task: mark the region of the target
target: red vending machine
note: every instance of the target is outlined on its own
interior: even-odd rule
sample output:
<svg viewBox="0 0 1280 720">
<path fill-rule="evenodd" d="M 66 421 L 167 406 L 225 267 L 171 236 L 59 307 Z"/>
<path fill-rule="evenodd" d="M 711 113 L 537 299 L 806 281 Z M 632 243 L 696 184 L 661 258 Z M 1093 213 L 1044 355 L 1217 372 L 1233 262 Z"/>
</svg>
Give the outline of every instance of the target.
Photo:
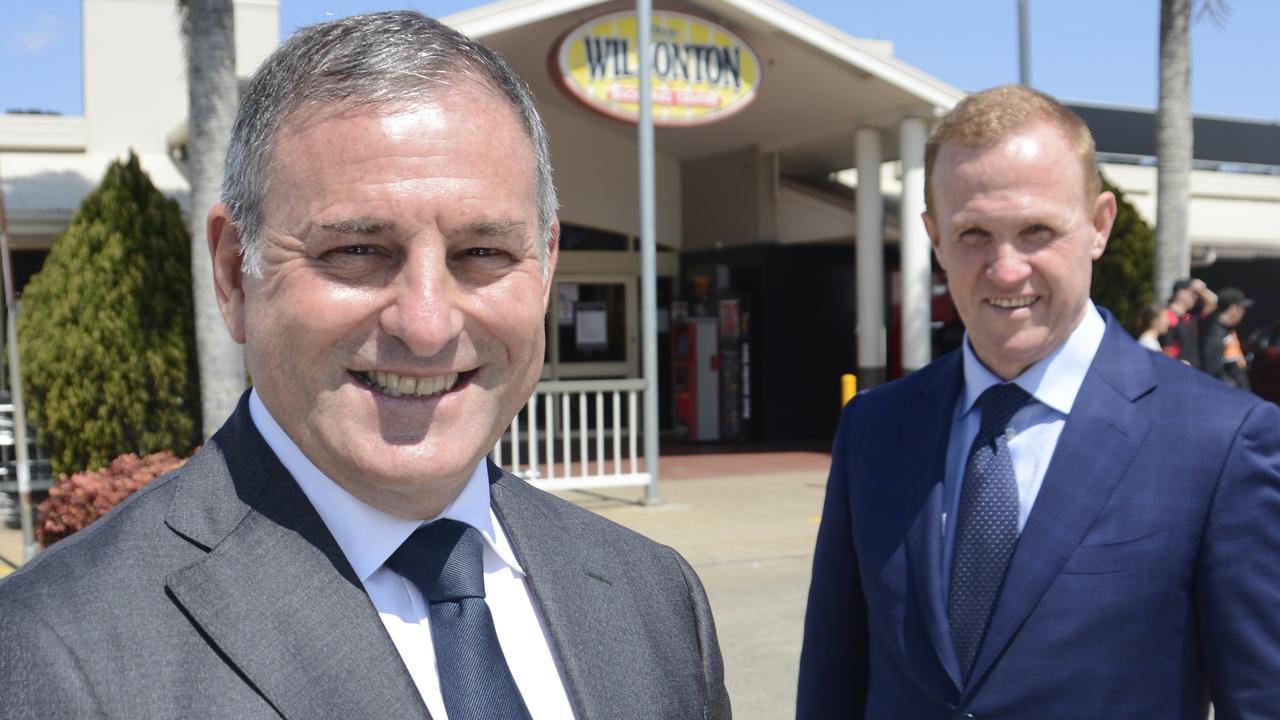
<svg viewBox="0 0 1280 720">
<path fill-rule="evenodd" d="M 676 421 L 688 428 L 688 439 L 695 441 L 715 441 L 720 439 L 720 402 L 719 331 L 717 318 L 696 316 L 672 324 L 672 376 Z"/>
</svg>

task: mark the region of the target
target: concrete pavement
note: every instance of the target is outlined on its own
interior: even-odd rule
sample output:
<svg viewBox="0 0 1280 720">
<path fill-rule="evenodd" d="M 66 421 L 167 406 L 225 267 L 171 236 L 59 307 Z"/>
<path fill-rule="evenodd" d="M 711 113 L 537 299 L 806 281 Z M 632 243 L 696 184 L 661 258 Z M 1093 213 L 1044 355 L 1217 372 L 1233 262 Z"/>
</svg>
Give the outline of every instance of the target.
<svg viewBox="0 0 1280 720">
<path fill-rule="evenodd" d="M 670 481 L 660 487 L 665 504 L 646 508 L 618 498 L 635 499 L 633 490 L 607 494 L 566 493 L 570 499 L 681 552 L 700 575 L 711 601 L 725 664 L 726 682 L 737 720 L 775 720 L 793 716 L 802 627 L 814 545 L 825 484 L 825 470 Z"/>
</svg>

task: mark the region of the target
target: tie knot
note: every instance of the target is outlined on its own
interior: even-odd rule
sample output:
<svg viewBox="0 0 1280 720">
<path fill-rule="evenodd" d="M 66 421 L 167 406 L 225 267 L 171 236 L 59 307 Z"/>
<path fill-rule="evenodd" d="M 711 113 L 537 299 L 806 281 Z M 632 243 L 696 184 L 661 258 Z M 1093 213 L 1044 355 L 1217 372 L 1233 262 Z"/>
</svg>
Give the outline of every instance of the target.
<svg viewBox="0 0 1280 720">
<path fill-rule="evenodd" d="M 415 584 L 428 602 L 455 601 L 464 598 L 484 598 L 483 565 L 484 540 L 479 531 L 467 524 L 455 520 L 443 519 L 417 529 L 388 559 L 386 565 Z"/>
<path fill-rule="evenodd" d="M 1013 417 L 1032 397 L 1015 383 L 1000 383 L 989 388 L 980 396 L 981 416 L 979 437 L 984 443 L 1003 432 Z"/>
</svg>

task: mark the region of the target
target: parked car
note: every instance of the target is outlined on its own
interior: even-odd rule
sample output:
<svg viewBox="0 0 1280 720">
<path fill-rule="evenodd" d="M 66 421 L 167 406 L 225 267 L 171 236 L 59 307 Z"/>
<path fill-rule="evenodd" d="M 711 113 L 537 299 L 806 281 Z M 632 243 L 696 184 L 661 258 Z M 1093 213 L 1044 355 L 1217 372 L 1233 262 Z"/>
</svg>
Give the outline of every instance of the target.
<svg viewBox="0 0 1280 720">
<path fill-rule="evenodd" d="M 1250 334 L 1244 344 L 1245 357 L 1252 357 L 1249 373 L 1250 382 L 1253 392 L 1270 401 L 1280 404 L 1280 319 L 1256 330 Z"/>
</svg>

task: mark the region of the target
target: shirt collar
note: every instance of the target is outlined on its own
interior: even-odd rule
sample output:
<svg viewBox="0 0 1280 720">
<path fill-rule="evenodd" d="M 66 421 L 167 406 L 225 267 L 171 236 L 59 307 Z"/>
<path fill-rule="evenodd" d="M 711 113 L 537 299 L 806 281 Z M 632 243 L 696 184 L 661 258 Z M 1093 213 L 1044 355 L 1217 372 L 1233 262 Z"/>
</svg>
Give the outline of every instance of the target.
<svg viewBox="0 0 1280 720">
<path fill-rule="evenodd" d="M 362 582 L 366 581 L 415 530 L 426 522 L 396 517 L 370 506 L 352 495 L 321 472 L 302 452 L 269 413 L 255 389 L 251 393 L 249 403 L 251 417 L 260 434 L 297 482 L 333 536 Z M 463 522 L 477 529 L 500 560 L 519 576 L 525 574 L 515 557 L 509 542 L 490 509 L 489 481 L 486 461 L 481 459 L 461 491 L 441 514 L 427 522 L 447 518 Z"/>
<path fill-rule="evenodd" d="M 1105 322 L 1092 302 L 1088 300 L 1084 317 L 1064 343 L 1027 369 L 1012 381 L 1041 403 L 1064 415 L 1068 416 L 1105 333 Z M 1003 381 L 984 366 L 973 351 L 966 331 L 963 347 L 963 367 L 965 382 L 964 402 L 962 415 L 969 412 L 985 390 Z"/>
</svg>

